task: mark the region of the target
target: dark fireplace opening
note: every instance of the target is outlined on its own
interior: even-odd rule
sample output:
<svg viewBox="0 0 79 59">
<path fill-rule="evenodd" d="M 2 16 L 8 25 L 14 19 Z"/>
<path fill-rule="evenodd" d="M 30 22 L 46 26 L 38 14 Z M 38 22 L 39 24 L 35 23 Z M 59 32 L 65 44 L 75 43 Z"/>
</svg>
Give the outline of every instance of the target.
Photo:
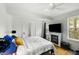
<svg viewBox="0 0 79 59">
<path fill-rule="evenodd" d="M 54 44 L 58 44 L 58 35 L 51 35 L 51 42 L 56 43 Z"/>
</svg>

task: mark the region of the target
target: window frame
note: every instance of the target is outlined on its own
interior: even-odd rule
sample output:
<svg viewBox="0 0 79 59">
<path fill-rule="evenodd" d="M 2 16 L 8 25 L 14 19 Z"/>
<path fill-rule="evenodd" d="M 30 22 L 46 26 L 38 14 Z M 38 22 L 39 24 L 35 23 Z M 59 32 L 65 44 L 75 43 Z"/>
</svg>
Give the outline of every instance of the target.
<svg viewBox="0 0 79 59">
<path fill-rule="evenodd" d="M 67 18 L 67 36 L 68 40 L 79 41 L 79 40 L 74 38 L 74 39 L 69 37 L 69 28 L 70 30 L 69 26 L 69 22 L 70 18 L 72 18 L 79 17 L 79 16 L 75 16 Z"/>
</svg>

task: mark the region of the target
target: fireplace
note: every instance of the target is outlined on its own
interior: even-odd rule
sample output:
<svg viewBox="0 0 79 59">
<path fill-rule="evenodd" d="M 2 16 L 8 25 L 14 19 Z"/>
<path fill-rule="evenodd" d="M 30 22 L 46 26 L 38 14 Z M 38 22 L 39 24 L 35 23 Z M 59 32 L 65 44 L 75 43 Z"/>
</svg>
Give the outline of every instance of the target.
<svg viewBox="0 0 79 59">
<path fill-rule="evenodd" d="M 58 35 L 51 35 L 51 42 L 53 42 L 57 44 L 58 44 Z"/>
<path fill-rule="evenodd" d="M 61 45 L 61 33 L 55 33 L 51 32 L 50 34 L 51 42 L 55 43 L 56 45 L 60 47 Z"/>
</svg>

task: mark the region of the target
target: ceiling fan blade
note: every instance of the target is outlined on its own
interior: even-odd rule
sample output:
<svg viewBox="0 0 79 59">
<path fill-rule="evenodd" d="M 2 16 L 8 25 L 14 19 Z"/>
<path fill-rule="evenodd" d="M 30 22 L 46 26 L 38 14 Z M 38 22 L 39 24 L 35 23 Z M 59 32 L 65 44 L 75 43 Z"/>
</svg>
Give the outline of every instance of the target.
<svg viewBox="0 0 79 59">
<path fill-rule="evenodd" d="M 50 5 L 50 9 L 55 9 L 56 8 L 56 4 L 55 3 L 51 3 Z"/>
<path fill-rule="evenodd" d="M 64 4 L 62 3 L 51 3 L 49 4 L 50 8 L 48 8 L 53 10 L 54 9 L 60 9 L 58 7 Z"/>
<path fill-rule="evenodd" d="M 65 3 L 59 3 L 54 5 L 56 5 L 56 7 L 58 7 L 64 4 Z"/>
</svg>

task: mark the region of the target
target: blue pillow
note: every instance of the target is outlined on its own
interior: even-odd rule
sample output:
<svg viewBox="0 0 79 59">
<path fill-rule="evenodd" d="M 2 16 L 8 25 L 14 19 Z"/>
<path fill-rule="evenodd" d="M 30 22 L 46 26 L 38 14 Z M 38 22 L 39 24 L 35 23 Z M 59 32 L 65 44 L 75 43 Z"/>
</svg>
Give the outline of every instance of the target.
<svg viewBox="0 0 79 59">
<path fill-rule="evenodd" d="M 12 42 L 9 47 L 4 53 L 0 53 L 2 55 L 11 55 L 11 54 L 16 52 L 17 48 L 16 44 L 15 44 Z"/>
<path fill-rule="evenodd" d="M 10 42 L 12 42 L 13 38 L 12 36 L 6 35 L 5 37 L 4 35 L 4 40 L 6 40 Z"/>
</svg>

